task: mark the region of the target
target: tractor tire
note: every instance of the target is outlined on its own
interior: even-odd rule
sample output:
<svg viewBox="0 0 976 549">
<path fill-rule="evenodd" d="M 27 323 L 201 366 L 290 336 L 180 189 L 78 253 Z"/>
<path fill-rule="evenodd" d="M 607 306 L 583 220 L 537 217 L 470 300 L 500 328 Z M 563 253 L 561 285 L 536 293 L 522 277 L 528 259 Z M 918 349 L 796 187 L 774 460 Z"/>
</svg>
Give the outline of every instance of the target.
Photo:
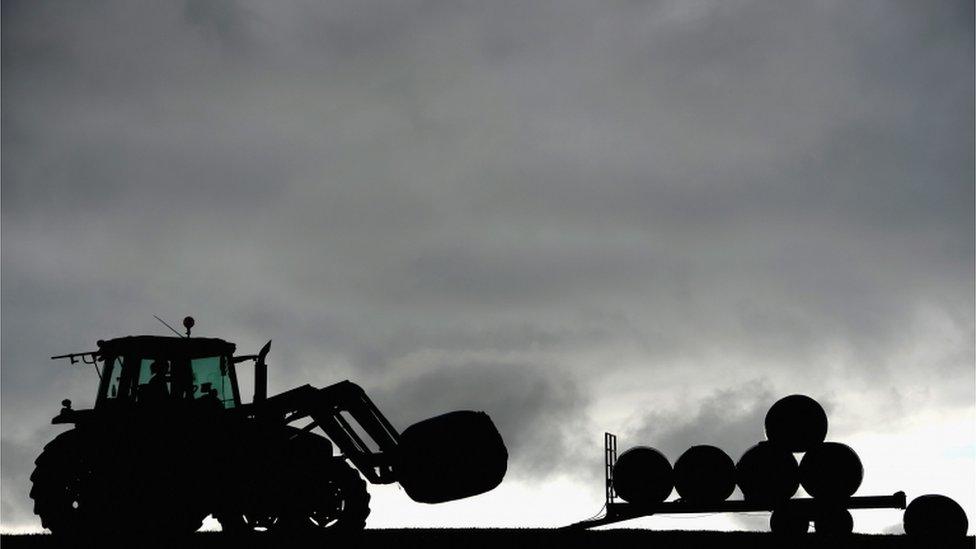
<svg viewBox="0 0 976 549">
<path fill-rule="evenodd" d="M 223 513 L 215 516 L 224 532 L 234 535 L 243 535 L 257 531 L 265 531 L 284 536 L 332 535 L 339 536 L 351 536 L 363 531 L 369 512 L 370 495 L 366 484 L 356 469 L 344 462 L 334 462 L 326 471 L 313 473 L 313 478 L 306 478 L 302 487 L 295 492 L 295 501 L 290 502 L 287 509 L 279 511 L 253 511 L 242 514 L 234 513 Z"/>
<path fill-rule="evenodd" d="M 143 486 L 139 489 L 119 490 L 118 486 L 128 484 L 121 479 L 131 478 L 131 473 L 114 463 L 120 458 L 113 452 L 96 454 L 95 449 L 98 445 L 83 433 L 73 430 L 61 434 L 46 446 L 35 462 L 36 467 L 31 476 L 33 485 L 29 495 L 34 501 L 34 511 L 40 518 L 43 527 L 49 529 L 54 535 L 74 538 L 101 535 L 128 535 L 141 533 L 170 538 L 188 535 L 200 528 L 206 513 L 185 504 L 179 505 L 168 504 L 171 493 L 164 499 L 158 497 L 176 484 L 171 483 Z"/>
<path fill-rule="evenodd" d="M 330 468 L 330 474 L 323 486 L 323 495 L 327 494 L 331 497 L 320 499 L 306 511 L 297 516 L 299 528 L 310 528 L 314 530 L 332 534 L 347 535 L 358 533 L 364 530 L 367 518 L 370 513 L 369 504 L 371 497 L 367 489 L 367 485 L 356 469 L 344 462 L 339 462 Z"/>
<path fill-rule="evenodd" d="M 62 433 L 45 446 L 41 454 L 35 461 L 36 468 L 31 475 L 32 487 L 29 494 L 34 501 L 34 513 L 40 517 L 42 526 L 57 536 L 76 536 L 98 524 L 101 514 L 101 506 L 92 492 L 94 478 L 91 455 L 78 432 L 73 430 Z"/>
<path fill-rule="evenodd" d="M 344 462 L 334 462 L 324 473 L 314 473 L 315 477 L 308 479 L 309 483 L 303 491 L 306 495 L 290 509 L 282 513 L 272 528 L 275 533 L 289 535 L 312 535 L 321 534 L 347 536 L 361 532 L 365 527 L 365 522 L 370 511 L 369 507 L 370 495 L 366 488 L 366 483 L 360 476 L 357 470 Z"/>
</svg>

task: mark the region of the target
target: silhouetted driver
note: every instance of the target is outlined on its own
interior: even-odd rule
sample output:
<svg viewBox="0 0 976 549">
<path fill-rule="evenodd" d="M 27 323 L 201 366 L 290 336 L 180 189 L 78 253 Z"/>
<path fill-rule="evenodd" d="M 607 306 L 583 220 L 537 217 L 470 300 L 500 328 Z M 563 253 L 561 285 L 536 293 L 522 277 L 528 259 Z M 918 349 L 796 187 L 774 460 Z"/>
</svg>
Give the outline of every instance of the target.
<svg viewBox="0 0 976 549">
<path fill-rule="evenodd" d="M 167 384 L 168 365 L 165 361 L 157 360 L 150 365 L 151 379 L 142 387 L 143 397 L 146 402 L 159 402 L 169 398 L 169 390 Z"/>
</svg>

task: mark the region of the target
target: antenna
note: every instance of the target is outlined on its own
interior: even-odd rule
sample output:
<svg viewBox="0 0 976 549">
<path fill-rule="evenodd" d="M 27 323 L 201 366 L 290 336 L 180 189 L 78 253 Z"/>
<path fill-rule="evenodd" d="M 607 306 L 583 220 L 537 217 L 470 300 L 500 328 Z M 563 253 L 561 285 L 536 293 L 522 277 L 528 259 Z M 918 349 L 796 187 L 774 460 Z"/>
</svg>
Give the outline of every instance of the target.
<svg viewBox="0 0 976 549">
<path fill-rule="evenodd" d="M 168 328 L 178 336 L 181 337 L 188 337 L 182 334 L 181 334 L 169 324 L 159 317 L 155 315 L 153 315 L 156 319 Z"/>
</svg>

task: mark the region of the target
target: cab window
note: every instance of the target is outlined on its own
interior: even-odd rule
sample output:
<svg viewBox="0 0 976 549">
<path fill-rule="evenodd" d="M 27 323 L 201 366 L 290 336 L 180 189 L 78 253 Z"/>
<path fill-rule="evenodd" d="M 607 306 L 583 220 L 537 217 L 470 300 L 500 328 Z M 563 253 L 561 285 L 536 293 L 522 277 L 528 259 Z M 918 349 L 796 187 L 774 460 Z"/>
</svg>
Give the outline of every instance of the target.
<svg viewBox="0 0 976 549">
<path fill-rule="evenodd" d="M 108 363 L 109 367 L 107 368 L 109 376 L 109 381 L 105 396 L 110 399 L 115 399 L 120 398 L 123 389 L 121 384 L 123 368 L 123 357 L 115 357 Z"/>
<path fill-rule="evenodd" d="M 229 375 L 226 357 L 212 357 L 200 358 L 191 360 L 192 383 L 194 387 L 193 398 L 208 400 L 218 403 L 225 408 L 231 408 L 235 406 L 235 402 L 231 379 Z"/>
<path fill-rule="evenodd" d="M 174 396 L 173 389 L 173 373 L 170 360 L 143 358 L 140 361 L 137 381 L 136 398 L 137 402 L 159 402 L 167 400 Z"/>
<path fill-rule="evenodd" d="M 130 398 L 130 387 L 132 383 L 132 379 L 131 368 L 127 365 L 131 364 L 131 359 L 120 356 L 109 356 L 105 358 L 104 365 L 102 372 L 103 379 L 101 380 L 98 397 L 107 401 L 124 401 Z"/>
</svg>

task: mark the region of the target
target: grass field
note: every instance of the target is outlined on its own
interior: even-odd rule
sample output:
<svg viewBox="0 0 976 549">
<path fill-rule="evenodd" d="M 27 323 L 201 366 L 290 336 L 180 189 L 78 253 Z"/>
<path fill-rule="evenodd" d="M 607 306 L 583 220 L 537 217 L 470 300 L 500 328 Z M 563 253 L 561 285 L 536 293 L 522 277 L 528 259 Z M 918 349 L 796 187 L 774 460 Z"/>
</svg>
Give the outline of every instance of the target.
<svg viewBox="0 0 976 549">
<path fill-rule="evenodd" d="M 264 535 L 237 538 L 218 533 L 198 533 L 187 539 L 175 541 L 125 539 L 121 540 L 104 539 L 68 542 L 45 535 L 4 535 L 0 539 L 3 549 L 35 549 L 71 546 L 82 547 L 129 547 L 232 548 L 325 547 L 362 548 L 498 548 L 503 549 L 553 547 L 604 547 L 616 549 L 690 548 L 827 548 L 831 549 L 854 548 L 933 548 L 976 547 L 973 536 L 953 543 L 935 543 L 931 540 L 915 540 L 899 535 L 853 535 L 842 539 L 826 538 L 812 534 L 786 540 L 767 533 L 745 532 L 619 530 L 601 531 L 577 531 L 530 529 L 391 529 L 387 530 L 369 530 L 354 538 L 342 540 L 317 538 L 280 538 Z"/>
</svg>

